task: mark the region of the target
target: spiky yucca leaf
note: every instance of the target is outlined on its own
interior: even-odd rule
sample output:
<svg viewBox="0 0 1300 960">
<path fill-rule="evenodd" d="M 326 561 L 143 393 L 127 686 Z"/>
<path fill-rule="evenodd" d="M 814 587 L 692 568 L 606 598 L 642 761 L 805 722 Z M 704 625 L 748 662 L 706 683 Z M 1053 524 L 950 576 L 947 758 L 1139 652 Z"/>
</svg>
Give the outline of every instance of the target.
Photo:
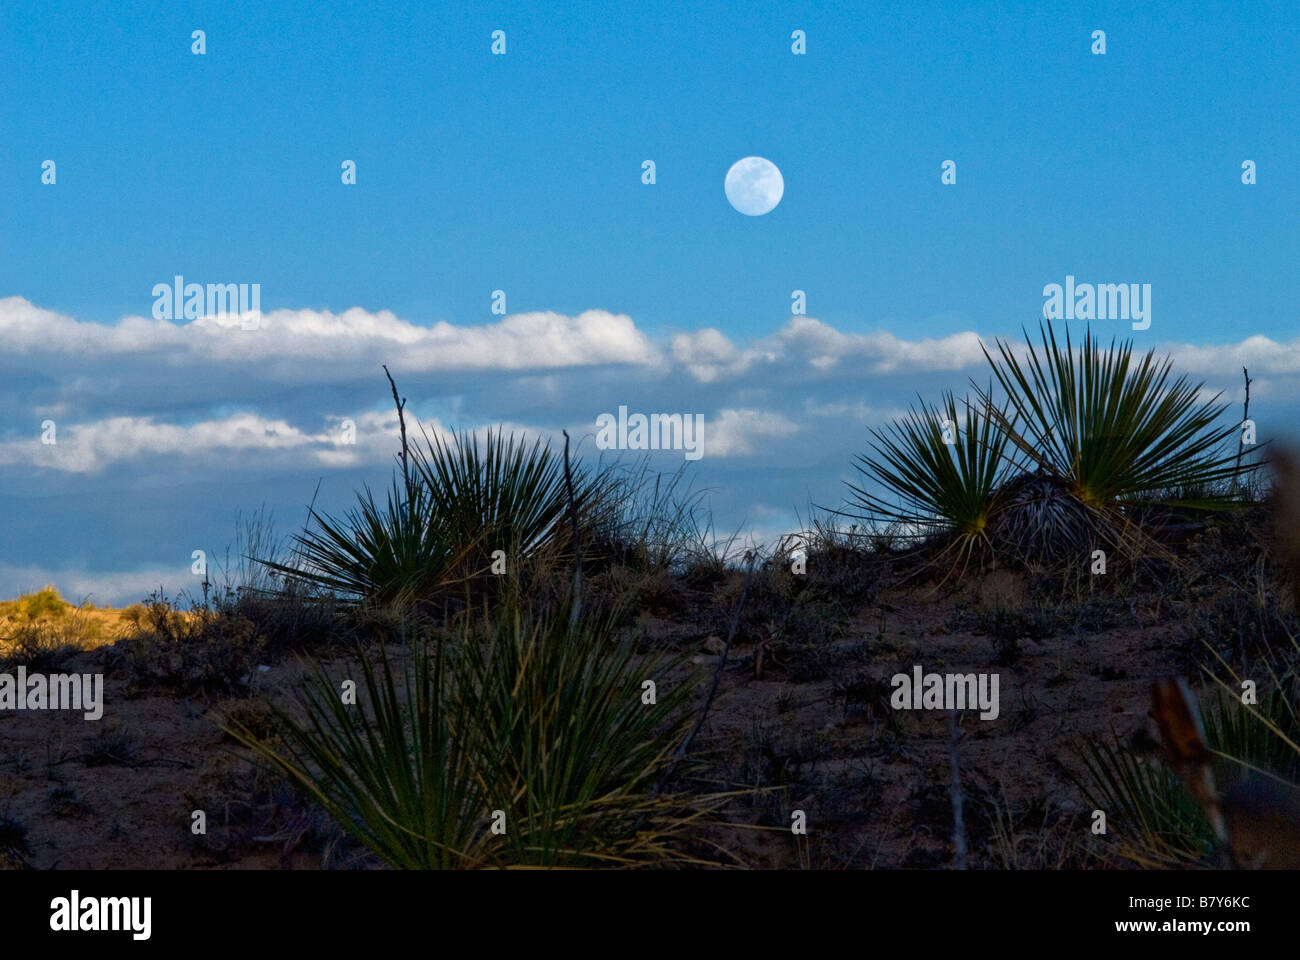
<svg viewBox="0 0 1300 960">
<path fill-rule="evenodd" d="M 397 667 L 381 649 L 378 657 L 362 655 L 356 705 L 342 703 L 338 679 L 318 666 L 299 699 L 298 712 L 276 709 L 283 747 L 232 722 L 227 729 L 261 759 L 314 797 L 342 828 L 391 866 L 402 868 L 446 868 L 486 866 L 626 866 L 694 861 L 677 841 L 690 835 L 726 798 L 660 793 L 659 781 L 684 734 L 691 686 L 670 676 L 668 661 L 635 655 L 630 642 L 616 642 L 597 626 L 569 626 L 567 613 L 536 621 L 508 606 L 475 624 L 465 620 L 455 641 L 414 642 L 411 665 Z M 496 810 L 505 814 L 505 834 L 491 832 Z M 656 680 L 655 703 L 646 702 L 645 680 Z"/>
<path fill-rule="evenodd" d="M 952 547 L 959 558 L 967 559 L 988 544 L 988 528 L 996 507 L 995 491 L 1008 466 L 1003 452 L 1007 441 L 993 417 L 984 414 L 978 405 L 966 402 L 963 416 L 959 416 L 955 396 L 948 391 L 938 407 L 911 408 L 906 417 L 881 430 L 871 429 L 873 454 L 859 455 L 855 468 L 868 481 L 883 485 L 896 499 L 890 500 L 862 486 L 848 483 L 856 505 L 874 522 L 893 523 L 922 536 L 938 534 L 952 537 Z"/>
<path fill-rule="evenodd" d="M 661 656 L 636 657 L 631 640 L 615 640 L 598 625 L 571 626 L 566 615 L 540 621 L 508 609 L 498 616 L 482 638 L 467 638 L 460 646 L 463 685 L 458 690 L 474 712 L 474 728 L 491 777 L 483 782 L 496 806 L 509 812 L 511 861 L 536 865 L 631 864 L 664 857 L 661 840 L 673 822 L 684 822 L 681 805 L 675 798 L 655 795 L 655 784 L 686 732 L 693 686 L 671 670 L 673 662 Z M 646 680 L 655 682 L 654 703 L 647 703 Z M 642 821 L 658 824 L 649 830 Z"/>
<path fill-rule="evenodd" d="M 1106 814 L 1107 835 L 1115 838 L 1119 855 L 1147 867 L 1182 867 L 1209 863 L 1213 850 L 1213 831 L 1200 806 L 1173 773 L 1151 758 L 1138 758 L 1115 735 L 1110 740 L 1091 739 L 1084 741 L 1078 753 L 1087 776 L 1075 780 L 1090 806 Z"/>
<path fill-rule="evenodd" d="M 410 449 L 410 484 L 394 479 L 385 504 L 378 504 L 368 487 L 358 497 L 358 505 L 339 519 L 311 510 L 309 528 L 295 537 L 294 557 L 288 562 L 259 560 L 267 568 L 312 583 L 348 599 L 398 605 L 428 597 L 448 585 L 485 569 L 494 550 L 503 550 L 513 565 L 526 553 L 542 548 L 563 549 L 570 541 L 562 459 L 537 439 L 530 445 L 490 430 L 481 448 L 467 433 L 444 440 L 438 436 Z M 593 514 L 604 479 L 574 464 L 575 502 L 582 518 Z"/>
<path fill-rule="evenodd" d="M 983 349 L 1017 422 L 993 406 L 991 391 L 979 390 L 988 410 L 1018 451 L 1044 471 L 1064 481 L 1077 498 L 1094 509 L 1113 510 L 1147 500 L 1171 490 L 1211 489 L 1234 478 L 1236 454 L 1224 445 L 1239 430 L 1235 424 L 1215 424 L 1227 405 L 1200 399 L 1202 385 L 1182 376 L 1171 379 L 1172 361 L 1149 351 L 1136 358 L 1130 342 L 1103 348 L 1089 330 L 1077 352 L 1067 332 L 1063 346 L 1050 325 L 1040 325 L 1041 348 L 1032 345 L 1023 361 L 1009 342 L 997 340 L 998 357 Z M 1201 496 L 1195 506 L 1221 505 L 1223 497 Z"/>
<path fill-rule="evenodd" d="M 480 765 L 463 731 L 472 723 L 472 704 L 447 696 L 445 646 L 419 645 L 404 677 L 397 674 L 382 647 L 378 658 L 363 654 L 359 660 L 362 678 L 355 705 L 343 702 L 338 677 L 330 677 L 319 662 L 297 698 L 301 720 L 290 711 L 274 706 L 283 746 L 259 737 L 235 720 L 225 728 L 260 759 L 309 794 L 342 828 L 392 868 L 439 869 L 474 867 L 489 861 L 486 826 L 490 811 Z"/>
<path fill-rule="evenodd" d="M 1205 717 L 1207 739 L 1240 775 L 1246 771 L 1274 771 L 1294 777 L 1300 766 L 1300 754 L 1296 747 L 1300 726 L 1296 723 L 1294 685 L 1291 689 L 1275 686 L 1262 695 L 1262 701 L 1251 710 L 1241 703 L 1239 695 L 1229 696 L 1222 690 L 1217 691 L 1214 709 L 1207 711 Z"/>
<path fill-rule="evenodd" d="M 269 569 L 329 590 L 346 600 L 400 605 L 428 595 L 449 582 L 470 545 L 449 535 L 446 526 L 432 517 L 430 497 L 418 484 L 402 491 L 395 478 L 384 505 L 377 504 L 368 486 L 358 496 L 358 505 L 339 519 L 311 510 L 310 521 L 316 524 L 295 537 L 294 560 L 288 563 L 264 559 L 257 561 Z"/>
<path fill-rule="evenodd" d="M 512 557 L 542 548 L 569 548 L 571 536 L 567 518 L 568 502 L 565 485 L 563 458 L 537 438 L 531 443 L 490 429 L 481 445 L 468 433 L 453 434 L 448 440 L 436 435 L 411 448 L 415 484 L 427 495 L 427 509 L 449 540 L 459 548 L 472 552 L 484 566 L 489 553 L 500 548 Z M 571 464 L 576 508 L 585 521 L 596 502 L 604 478 L 575 463 Z"/>
<path fill-rule="evenodd" d="M 1242 703 L 1243 677 L 1224 660 L 1212 643 L 1203 641 L 1211 663 L 1201 668 L 1216 685 L 1216 709 L 1206 717 L 1207 736 L 1216 750 L 1235 765 L 1244 769 L 1269 770 L 1295 782 L 1300 782 L 1300 642 L 1283 627 L 1288 642 L 1274 644 L 1265 640 L 1252 671 L 1262 691 L 1257 691 L 1258 704 Z"/>
</svg>

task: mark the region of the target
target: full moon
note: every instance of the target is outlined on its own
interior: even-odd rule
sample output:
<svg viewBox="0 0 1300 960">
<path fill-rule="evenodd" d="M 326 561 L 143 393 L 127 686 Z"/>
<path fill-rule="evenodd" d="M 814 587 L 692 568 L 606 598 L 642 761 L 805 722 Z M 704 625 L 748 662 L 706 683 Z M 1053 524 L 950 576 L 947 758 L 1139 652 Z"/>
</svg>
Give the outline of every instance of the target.
<svg viewBox="0 0 1300 960">
<path fill-rule="evenodd" d="M 742 159 L 733 164 L 726 175 L 724 187 L 728 200 L 737 211 L 749 216 L 759 216 L 767 213 L 776 207 L 782 198 L 784 190 L 784 182 L 780 170 L 771 162 L 761 157 L 751 156 Z"/>
</svg>

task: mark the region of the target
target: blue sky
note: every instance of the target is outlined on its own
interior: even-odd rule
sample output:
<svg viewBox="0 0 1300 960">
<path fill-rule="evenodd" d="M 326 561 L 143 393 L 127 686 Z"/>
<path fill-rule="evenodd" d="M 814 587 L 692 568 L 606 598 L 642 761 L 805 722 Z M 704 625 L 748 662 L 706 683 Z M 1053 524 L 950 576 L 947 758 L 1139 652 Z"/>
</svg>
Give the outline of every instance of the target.
<svg viewBox="0 0 1300 960">
<path fill-rule="evenodd" d="M 319 456 L 329 418 L 386 411 L 381 362 L 395 364 L 418 417 L 471 429 L 499 420 L 547 433 L 591 423 L 604 410 L 700 410 L 725 438 L 697 469 L 724 524 L 779 530 L 810 497 L 832 502 L 866 433 L 914 397 L 980 373 L 965 335 L 1014 336 L 1041 313 L 1043 285 L 1065 280 L 1151 283 L 1154 322 L 1134 339 L 1174 350 L 1187 370 L 1238 397 L 1241 362 L 1255 361 L 1262 415 L 1284 425 L 1297 401 L 1296 263 L 1300 263 L 1300 11 L 1292 4 L 868 4 L 563 4 L 385 4 L 99 3 L 4 2 L 0 17 L 0 382 L 0 508 L 14 520 L 0 536 L 0 595 L 49 574 L 119 600 L 130 571 L 169 572 L 194 544 L 225 543 L 235 511 L 269 503 L 290 527 L 321 477 L 325 504 L 344 505 L 354 484 L 387 475 L 387 424 L 351 459 Z M 209 330 L 131 328 L 130 318 L 150 318 L 153 285 L 179 274 L 194 282 L 259 282 L 267 336 L 235 348 Z M 772 214 L 747 218 L 730 209 L 721 186 L 730 164 L 755 154 L 781 167 L 786 195 Z M 30 447 L 49 416 L 72 445 L 55 457 Z M 361 310 L 331 353 L 322 332 L 353 307 Z M 538 347 L 538 327 L 502 325 L 514 316 L 557 316 Z M 404 346 L 440 323 L 447 337 L 407 356 Z M 792 290 L 806 290 L 808 318 L 790 318 Z M 226 443 L 245 416 L 262 439 Z M 507 292 L 507 320 L 489 312 L 495 289 Z M 792 30 L 807 31 L 807 56 L 791 55 Z M 507 55 L 490 55 L 492 30 L 506 30 Z M 1130 335 L 1127 322 L 1097 321 L 1103 335 Z M 341 161 L 357 162 L 357 185 L 340 184 Z M 1089 53 L 1093 29 L 1106 30 L 1106 55 Z M 941 162 L 957 162 L 957 184 L 940 184 Z M 190 53 L 192 30 L 206 31 L 206 55 Z M 43 160 L 57 161 L 57 184 L 41 184 Z M 1245 159 L 1256 161 L 1258 184 L 1240 183 Z M 656 162 L 657 183 L 640 183 L 645 159 Z"/>
</svg>

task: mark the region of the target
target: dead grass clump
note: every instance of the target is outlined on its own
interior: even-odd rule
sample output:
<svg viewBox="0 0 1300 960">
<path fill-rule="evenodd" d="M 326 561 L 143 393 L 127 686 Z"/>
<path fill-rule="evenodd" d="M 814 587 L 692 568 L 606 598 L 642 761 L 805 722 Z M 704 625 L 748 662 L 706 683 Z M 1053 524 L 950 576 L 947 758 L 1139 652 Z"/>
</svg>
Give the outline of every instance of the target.
<svg viewBox="0 0 1300 960">
<path fill-rule="evenodd" d="M 146 603 L 138 632 L 116 645 L 109 662 L 127 669 L 135 687 L 163 686 L 172 688 L 184 695 L 207 694 L 238 695 L 246 691 L 265 644 L 252 621 L 239 614 L 223 614 L 207 609 L 188 611 L 179 609 L 163 595 L 155 593 Z"/>
</svg>

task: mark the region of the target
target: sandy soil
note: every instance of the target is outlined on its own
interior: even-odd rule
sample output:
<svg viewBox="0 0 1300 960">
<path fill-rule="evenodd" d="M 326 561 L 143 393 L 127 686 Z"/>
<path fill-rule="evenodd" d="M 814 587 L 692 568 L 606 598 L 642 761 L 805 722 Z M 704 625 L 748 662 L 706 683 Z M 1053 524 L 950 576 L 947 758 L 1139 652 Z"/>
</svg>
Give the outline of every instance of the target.
<svg viewBox="0 0 1300 960">
<path fill-rule="evenodd" d="M 943 867 L 953 862 L 951 785 L 954 745 L 948 712 L 890 710 L 889 677 L 921 665 L 926 671 L 999 674 L 1000 716 L 986 721 L 970 710 L 960 717 L 954 753 L 961 771 L 965 826 L 972 866 L 1086 866 L 1067 839 L 1087 832 L 1082 798 L 1065 773 L 1078 765 L 1070 749 L 1081 735 L 1116 732 L 1125 737 L 1143 723 L 1150 681 L 1179 669 L 1181 642 L 1168 618 L 1135 606 L 1106 612 L 1102 625 L 1060 622 L 1032 637 L 997 641 L 981 630 L 971 611 L 1025 603 L 1023 587 L 1015 577 L 994 575 L 953 594 L 897 588 L 845 608 L 832 638 L 801 651 L 797 635 L 768 643 L 752 624 L 736 639 L 699 747 L 710 763 L 695 775 L 699 789 L 759 788 L 762 792 L 727 808 L 736 827 L 713 832 L 739 863 L 754 867 Z M 302 670 L 293 660 L 256 673 L 252 696 L 238 700 L 176 698 L 161 690 L 132 691 L 124 677 L 107 670 L 105 717 L 95 723 L 70 713 L 0 711 L 0 815 L 26 827 L 26 849 L 9 861 L 38 868 L 257 868 L 367 865 L 328 822 L 274 778 L 256 769 L 217 726 L 227 710 L 258 711 L 258 697 L 285 698 Z M 632 629 L 685 651 L 702 680 L 713 675 L 721 645 L 718 631 L 685 609 L 674 616 L 643 615 Z M 108 646 L 73 655 L 61 669 L 105 673 Z M 795 839 L 789 829 L 792 811 L 804 810 L 809 835 Z M 191 814 L 198 808 L 207 813 L 207 836 L 191 834 Z"/>
</svg>

